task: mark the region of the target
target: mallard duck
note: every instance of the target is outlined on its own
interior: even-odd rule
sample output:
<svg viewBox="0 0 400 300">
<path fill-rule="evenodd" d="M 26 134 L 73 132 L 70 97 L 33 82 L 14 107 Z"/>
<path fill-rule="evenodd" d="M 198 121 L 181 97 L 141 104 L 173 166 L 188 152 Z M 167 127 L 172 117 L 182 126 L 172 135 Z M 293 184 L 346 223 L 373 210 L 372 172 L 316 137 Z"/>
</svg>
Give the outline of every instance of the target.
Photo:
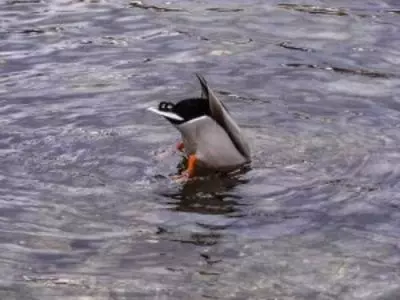
<svg viewBox="0 0 400 300">
<path fill-rule="evenodd" d="M 175 104 L 168 102 L 160 102 L 158 108 L 152 107 L 148 108 L 148 110 L 164 117 L 181 133 L 182 138 L 182 142 L 178 143 L 177 149 L 186 154 L 188 159 L 188 164 L 187 169 L 180 175 L 191 178 L 195 175 L 196 166 L 202 166 L 212 170 L 229 172 L 251 161 L 249 145 L 236 122 L 235 122 L 224 104 L 215 95 L 215 94 L 201 75 L 197 74 L 196 75 L 200 82 L 202 94 L 200 98 L 191 98 L 182 100 Z"/>
</svg>

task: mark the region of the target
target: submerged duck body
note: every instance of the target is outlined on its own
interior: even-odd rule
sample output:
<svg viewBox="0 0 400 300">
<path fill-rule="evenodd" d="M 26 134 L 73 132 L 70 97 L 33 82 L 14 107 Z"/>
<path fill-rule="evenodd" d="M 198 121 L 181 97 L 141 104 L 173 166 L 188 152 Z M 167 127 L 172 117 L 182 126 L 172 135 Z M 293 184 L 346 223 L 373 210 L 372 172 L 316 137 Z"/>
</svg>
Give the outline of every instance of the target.
<svg viewBox="0 0 400 300">
<path fill-rule="evenodd" d="M 219 171 L 230 171 L 246 163 L 251 162 L 249 146 L 239 127 L 230 114 L 224 105 L 215 95 L 208 85 L 205 79 L 200 75 L 196 74 L 201 84 L 202 94 L 200 98 L 192 98 L 182 100 L 175 104 L 168 102 L 161 102 L 157 108 L 150 107 L 149 110 L 167 119 L 182 134 L 182 144 L 179 148 L 187 154 L 188 158 L 188 170 L 183 174 L 189 177 L 194 176 L 194 170 L 196 165 L 201 165 L 207 168 Z"/>
</svg>

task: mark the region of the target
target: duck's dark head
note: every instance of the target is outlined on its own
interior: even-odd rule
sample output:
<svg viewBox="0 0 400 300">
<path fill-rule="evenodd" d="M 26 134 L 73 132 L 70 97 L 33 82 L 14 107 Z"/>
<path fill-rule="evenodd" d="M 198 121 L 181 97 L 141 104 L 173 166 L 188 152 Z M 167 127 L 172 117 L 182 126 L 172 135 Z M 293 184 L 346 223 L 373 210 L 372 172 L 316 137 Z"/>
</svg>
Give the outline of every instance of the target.
<svg viewBox="0 0 400 300">
<path fill-rule="evenodd" d="M 174 125 L 178 125 L 200 117 L 205 116 L 210 116 L 211 114 L 208 99 L 200 98 L 191 98 L 182 100 L 175 104 L 168 102 L 161 102 L 159 105 L 158 110 L 165 113 L 170 113 L 170 115 L 164 115 L 164 117 Z M 178 118 L 174 117 L 178 115 Z"/>
</svg>

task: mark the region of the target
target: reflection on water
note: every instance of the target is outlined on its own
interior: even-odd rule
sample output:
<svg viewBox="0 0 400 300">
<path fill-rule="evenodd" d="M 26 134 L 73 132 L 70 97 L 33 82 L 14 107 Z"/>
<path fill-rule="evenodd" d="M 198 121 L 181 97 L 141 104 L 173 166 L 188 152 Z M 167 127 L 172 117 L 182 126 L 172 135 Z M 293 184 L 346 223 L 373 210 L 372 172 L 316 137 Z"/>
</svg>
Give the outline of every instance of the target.
<svg viewBox="0 0 400 300">
<path fill-rule="evenodd" d="M 245 184 L 247 180 L 240 179 L 238 175 L 234 176 L 228 175 L 217 175 L 217 174 L 192 180 L 184 184 L 177 193 L 163 195 L 171 199 L 172 210 L 204 214 L 234 216 L 238 211 L 236 206 L 241 205 L 236 201 L 241 199 L 241 197 L 235 194 L 233 190 L 237 184 Z"/>
<path fill-rule="evenodd" d="M 268 2 L 216 1 L 14 1 L 0 3 L 0 193 L 0 299 L 300 299 L 388 300 L 400 298 L 399 273 L 400 201 L 399 192 L 400 161 L 398 47 L 399 10 L 395 1 L 311 1 L 296 4 L 273 0 Z M 163 120 L 145 112 L 145 108 L 161 101 L 175 101 L 198 93 L 197 83 L 193 79 L 196 72 L 203 74 L 227 104 L 250 140 L 253 155 L 251 168 L 230 175 L 208 174 L 181 185 L 170 179 L 181 167 L 180 156 L 172 147 L 180 134 Z"/>
</svg>

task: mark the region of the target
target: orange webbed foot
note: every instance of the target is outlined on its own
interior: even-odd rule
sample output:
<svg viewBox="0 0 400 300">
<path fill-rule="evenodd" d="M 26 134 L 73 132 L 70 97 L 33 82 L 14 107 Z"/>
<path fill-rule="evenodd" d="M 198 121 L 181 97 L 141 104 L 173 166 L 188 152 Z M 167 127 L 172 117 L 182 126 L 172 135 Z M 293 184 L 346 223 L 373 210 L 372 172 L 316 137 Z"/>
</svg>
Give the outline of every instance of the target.
<svg viewBox="0 0 400 300">
<path fill-rule="evenodd" d="M 190 155 L 188 158 L 188 166 L 186 170 L 184 171 L 179 175 L 173 176 L 172 178 L 178 182 L 185 182 L 189 180 L 194 177 L 197 158 L 195 155 Z"/>
</svg>

